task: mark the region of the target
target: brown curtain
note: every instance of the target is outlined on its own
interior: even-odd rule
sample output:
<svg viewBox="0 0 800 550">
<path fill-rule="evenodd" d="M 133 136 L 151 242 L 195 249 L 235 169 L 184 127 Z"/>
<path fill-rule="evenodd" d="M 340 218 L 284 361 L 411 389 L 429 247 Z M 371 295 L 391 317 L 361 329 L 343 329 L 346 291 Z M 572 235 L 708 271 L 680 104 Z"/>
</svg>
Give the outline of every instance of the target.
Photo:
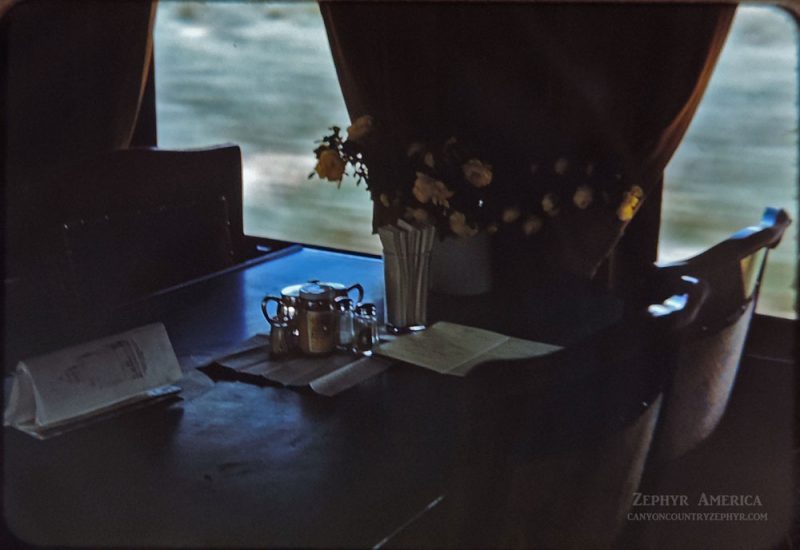
<svg viewBox="0 0 800 550">
<path fill-rule="evenodd" d="M 53 183 L 62 169 L 91 160 L 94 156 L 131 145 L 152 59 L 152 29 L 154 25 L 156 2 L 125 0 L 111 2 L 100 0 L 67 1 L 59 0 L 29 0 L 16 3 L 2 15 L 2 33 L 4 52 L 4 102 L 7 245 L 12 257 L 33 247 L 35 233 L 60 217 L 60 193 L 70 193 L 70 189 L 61 189 Z"/>
<path fill-rule="evenodd" d="M 523 181 L 532 159 L 576 156 L 617 163 L 629 183 L 655 193 L 664 168 L 686 131 L 707 84 L 733 18 L 734 5 L 677 5 L 396 2 L 324 2 L 320 3 L 343 93 L 351 117 L 369 113 L 392 132 L 390 147 L 405 147 L 413 140 L 442 140 L 453 134 L 474 144 L 494 167 L 496 181 Z M 536 239 L 510 235 L 496 241 L 499 273 L 508 273 L 508 267 L 528 266 L 530 271 L 568 272 L 590 278 L 624 231 L 626 223 L 617 219 L 611 209 L 564 209 Z M 511 185 L 508 194 L 525 193 Z"/>
</svg>

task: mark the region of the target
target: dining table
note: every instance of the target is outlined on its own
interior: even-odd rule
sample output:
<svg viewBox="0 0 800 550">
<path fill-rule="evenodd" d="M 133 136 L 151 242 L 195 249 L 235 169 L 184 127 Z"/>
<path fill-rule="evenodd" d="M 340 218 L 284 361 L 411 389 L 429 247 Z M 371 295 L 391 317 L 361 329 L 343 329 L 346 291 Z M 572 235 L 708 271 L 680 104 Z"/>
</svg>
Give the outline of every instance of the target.
<svg viewBox="0 0 800 550">
<path fill-rule="evenodd" d="M 559 409 L 505 409 L 497 388 L 484 392 L 485 379 L 447 376 L 395 360 L 390 367 L 331 398 L 305 388 L 213 380 L 198 370 L 246 339 L 269 330 L 260 308 L 262 298 L 289 285 L 313 279 L 363 285 L 366 299 L 383 307 L 383 266 L 380 258 L 295 246 L 167 290 L 119 308 L 102 310 L 62 325 L 60 338 L 51 325 L 37 350 L 35 338 L 25 344 L 26 352 L 44 353 L 58 346 L 84 341 L 155 322 L 163 323 L 183 371 L 181 398 L 113 416 L 41 441 L 7 426 L 3 435 L 3 503 L 7 529 L 21 541 L 38 545 L 120 547 L 382 547 L 501 546 L 510 544 L 504 526 L 525 509 L 511 511 L 506 498 L 513 482 L 503 453 L 538 457 L 539 505 L 562 512 L 540 520 L 544 531 L 560 534 L 571 529 L 564 519 L 588 525 L 600 541 L 613 541 L 616 525 L 601 511 L 614 503 L 586 500 L 594 483 L 609 484 L 641 469 L 648 442 L 634 436 L 654 425 L 659 396 L 630 395 L 633 412 L 608 439 L 576 430 L 561 439 L 562 431 L 598 414 L 581 401 L 596 387 L 565 395 Z M 554 314 L 566 303 L 533 296 L 540 320 L 509 326 L 509 303 L 501 296 L 431 297 L 431 316 L 503 330 L 569 348 L 591 331 L 604 327 L 619 311 L 619 304 L 603 293 L 574 291 L 569 324 Z M 621 460 L 611 442 L 615 436 L 633 454 Z M 521 433 L 535 434 L 516 447 L 507 443 Z M 583 411 L 572 421 L 558 416 L 573 409 Z M 623 508 L 632 494 L 616 495 Z M 5 355 L 7 373 L 17 358 Z"/>
</svg>

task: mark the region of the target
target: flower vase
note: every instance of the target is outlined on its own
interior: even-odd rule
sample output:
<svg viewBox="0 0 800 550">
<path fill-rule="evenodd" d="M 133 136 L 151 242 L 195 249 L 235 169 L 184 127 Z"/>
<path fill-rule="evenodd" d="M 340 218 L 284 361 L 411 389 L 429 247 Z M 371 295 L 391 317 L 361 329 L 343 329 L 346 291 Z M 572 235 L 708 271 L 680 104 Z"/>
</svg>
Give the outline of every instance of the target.
<svg viewBox="0 0 800 550">
<path fill-rule="evenodd" d="M 491 290 L 492 282 L 491 247 L 491 238 L 484 230 L 471 237 L 460 237 L 448 235 L 442 239 L 436 237 L 431 253 L 430 290 L 437 293 L 460 296 L 472 296 L 486 293 Z"/>
</svg>

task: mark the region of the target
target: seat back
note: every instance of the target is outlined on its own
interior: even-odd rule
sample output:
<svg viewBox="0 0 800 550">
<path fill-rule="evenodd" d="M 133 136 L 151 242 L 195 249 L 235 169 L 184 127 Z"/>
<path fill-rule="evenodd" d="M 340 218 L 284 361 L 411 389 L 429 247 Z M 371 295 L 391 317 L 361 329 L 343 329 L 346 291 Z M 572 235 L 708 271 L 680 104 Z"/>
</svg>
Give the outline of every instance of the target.
<svg viewBox="0 0 800 550">
<path fill-rule="evenodd" d="M 70 289 L 85 305 L 100 301 L 111 306 L 120 304 L 191 279 L 232 265 L 232 247 L 226 196 L 204 204 L 200 202 L 164 206 L 158 209 L 110 214 L 99 219 L 71 221 L 63 225 L 63 233 Z"/>
<path fill-rule="evenodd" d="M 700 278 L 708 284 L 708 296 L 698 312 L 697 318 L 681 340 L 655 440 L 652 459 L 656 464 L 677 459 L 697 446 L 713 432 L 723 415 L 733 386 L 750 324 L 755 308 L 769 250 L 777 245 L 791 221 L 785 210 L 767 208 L 759 225 L 748 227 L 704 252 L 687 260 L 657 267 L 657 278 L 678 273 Z"/>
<path fill-rule="evenodd" d="M 496 361 L 478 366 L 463 380 L 471 397 L 466 401 L 471 420 L 465 428 L 463 449 L 452 469 L 451 483 L 441 510 L 454 530 L 443 546 L 466 547 L 612 547 L 625 522 L 625 515 L 638 488 L 660 410 L 670 343 L 691 323 L 704 296 L 705 284 L 692 278 L 679 278 L 663 297 L 633 319 L 624 320 L 558 352 L 531 359 Z"/>
<path fill-rule="evenodd" d="M 238 146 L 224 146 L 205 150 L 171 151 L 148 149 L 121 150 L 109 154 L 67 176 L 73 195 L 64 206 L 70 217 L 61 227 L 70 288 L 83 303 L 117 305 L 231 265 L 243 257 L 241 154 Z"/>
<path fill-rule="evenodd" d="M 137 125 L 146 117 L 141 108 L 152 55 L 152 33 L 157 2 L 143 0 L 61 2 L 57 0 L 13 0 L 0 3 L 0 70 L 4 83 L 0 91 L 0 108 L 4 131 L 3 166 L 5 186 L 6 256 L 15 262 L 29 260 L 33 237 L 47 238 L 46 224 L 56 220 L 60 210 L 60 197 L 50 186 L 50 177 L 73 164 L 117 149 L 129 147 Z"/>
<path fill-rule="evenodd" d="M 0 71 L 5 76 L 0 92 L 0 117 L 3 121 L 4 141 L 2 169 L 5 195 L 5 253 L 4 316 L 11 320 L 4 329 L 6 365 L 12 367 L 18 358 L 82 338 L 76 326 L 91 319 L 102 325 L 103 317 L 88 315 L 86 305 L 111 307 L 188 278 L 224 267 L 242 256 L 241 155 L 237 146 L 181 152 L 129 149 L 133 143 L 154 143 L 154 110 L 145 108 L 152 99 L 152 33 L 158 2 L 142 0 L 64 2 L 57 0 L 13 0 L 0 2 Z M 138 139 L 148 127 L 151 139 Z"/>
</svg>

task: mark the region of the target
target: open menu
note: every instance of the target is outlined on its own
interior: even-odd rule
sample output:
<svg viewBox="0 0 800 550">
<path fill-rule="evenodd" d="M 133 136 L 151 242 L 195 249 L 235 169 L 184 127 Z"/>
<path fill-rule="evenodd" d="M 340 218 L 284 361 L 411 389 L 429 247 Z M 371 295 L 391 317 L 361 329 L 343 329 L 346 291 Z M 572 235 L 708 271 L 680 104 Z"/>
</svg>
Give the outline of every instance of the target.
<svg viewBox="0 0 800 550">
<path fill-rule="evenodd" d="M 68 425 L 142 401 L 164 397 L 180 390 L 172 385 L 182 377 L 182 372 L 163 324 L 156 323 L 41 356 L 18 362 L 4 417 L 4 425 L 14 427 L 40 438 L 53 434 Z"/>
<path fill-rule="evenodd" d="M 478 364 L 493 360 L 526 358 L 546 355 L 562 349 L 558 346 L 511 337 L 487 330 L 446 322 L 438 322 L 426 330 L 401 336 L 391 341 L 382 343 L 376 353 L 387 357 L 430 369 L 442 374 L 465 376 Z"/>
</svg>

